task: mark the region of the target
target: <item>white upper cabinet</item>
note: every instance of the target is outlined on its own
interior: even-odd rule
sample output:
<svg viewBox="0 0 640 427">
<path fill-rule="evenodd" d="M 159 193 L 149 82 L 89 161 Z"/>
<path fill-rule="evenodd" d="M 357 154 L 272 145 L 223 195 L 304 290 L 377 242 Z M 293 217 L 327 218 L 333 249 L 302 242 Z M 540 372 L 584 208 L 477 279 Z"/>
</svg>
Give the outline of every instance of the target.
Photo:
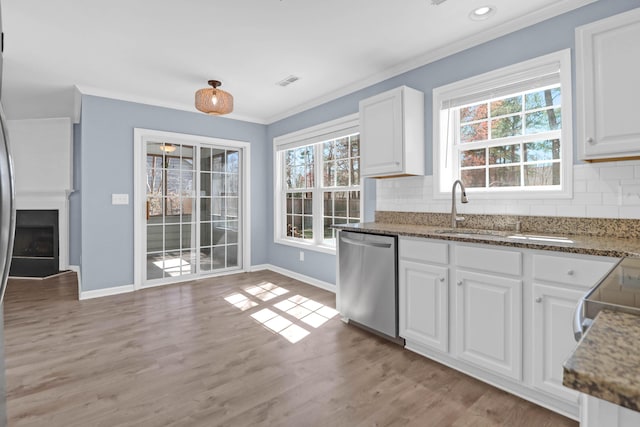
<svg viewBox="0 0 640 427">
<path fill-rule="evenodd" d="M 385 177 L 409 175 L 424 175 L 424 94 L 416 90 L 403 86 L 363 100 L 359 103 L 361 142 L 361 176 L 366 177 Z"/>
<path fill-rule="evenodd" d="M 640 99 L 640 82 L 638 75 L 640 62 L 640 8 L 576 28 L 576 54 L 578 147 L 580 159 L 586 160 L 640 156 L 640 120 L 638 120 L 638 99 Z"/>
</svg>

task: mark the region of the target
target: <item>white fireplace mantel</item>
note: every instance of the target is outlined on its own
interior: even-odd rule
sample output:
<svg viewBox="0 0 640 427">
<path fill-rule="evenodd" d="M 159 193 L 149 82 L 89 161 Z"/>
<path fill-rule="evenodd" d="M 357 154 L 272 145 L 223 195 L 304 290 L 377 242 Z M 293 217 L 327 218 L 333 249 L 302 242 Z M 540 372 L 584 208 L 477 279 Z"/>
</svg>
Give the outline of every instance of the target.
<svg viewBox="0 0 640 427">
<path fill-rule="evenodd" d="M 72 124 L 70 118 L 8 120 L 9 141 L 15 169 L 16 210 L 59 210 L 59 256 L 60 270 L 69 269 L 69 196 L 72 191 L 72 145 L 73 139 Z"/>
</svg>

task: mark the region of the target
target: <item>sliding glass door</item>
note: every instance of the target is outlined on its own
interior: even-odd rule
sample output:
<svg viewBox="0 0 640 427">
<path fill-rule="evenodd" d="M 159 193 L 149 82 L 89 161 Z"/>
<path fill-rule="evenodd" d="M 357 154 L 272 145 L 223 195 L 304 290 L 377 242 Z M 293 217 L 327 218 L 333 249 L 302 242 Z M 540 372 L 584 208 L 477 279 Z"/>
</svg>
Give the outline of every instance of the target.
<svg viewBox="0 0 640 427">
<path fill-rule="evenodd" d="M 234 148 L 197 143 L 147 141 L 145 145 L 146 167 L 146 206 L 145 243 L 146 265 L 144 283 L 150 285 L 189 279 L 219 271 L 239 269 L 242 265 L 241 258 L 242 201 L 241 188 L 242 151 Z"/>
<path fill-rule="evenodd" d="M 200 230 L 200 251 L 199 267 L 202 272 L 238 267 L 241 253 L 239 249 L 240 177 L 240 154 L 239 150 L 211 147 L 200 147 L 200 216 L 199 220 Z"/>
</svg>

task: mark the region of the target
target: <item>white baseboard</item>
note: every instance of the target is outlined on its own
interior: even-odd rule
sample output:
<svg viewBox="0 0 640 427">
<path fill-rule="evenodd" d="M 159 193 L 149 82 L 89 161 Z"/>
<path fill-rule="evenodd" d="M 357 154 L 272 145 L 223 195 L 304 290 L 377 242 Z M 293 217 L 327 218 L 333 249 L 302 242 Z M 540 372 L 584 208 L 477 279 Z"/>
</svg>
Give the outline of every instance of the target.
<svg viewBox="0 0 640 427">
<path fill-rule="evenodd" d="M 80 266 L 76 265 L 69 265 L 69 270 L 76 272 L 77 276 L 78 293 L 79 299 L 80 301 L 82 298 L 82 292 L 81 277 Z"/>
<path fill-rule="evenodd" d="M 90 299 L 108 296 L 131 292 L 135 291 L 134 290 L 134 285 L 123 285 L 125 286 L 120 286 L 89 291 L 81 291 L 79 299 L 82 300 Z"/>
<path fill-rule="evenodd" d="M 269 270 L 286 276 L 325 290 L 333 293 L 337 292 L 334 284 L 327 282 L 286 269 L 269 264 L 252 265 L 249 270 L 251 272 Z M 131 292 L 135 291 L 134 285 L 127 285 L 89 291 L 82 291 L 80 268 L 77 266 L 69 266 L 69 269 L 78 273 L 79 300 L 84 300 L 108 296 Z M 230 272 L 227 274 L 236 274 L 239 272 Z"/>
<path fill-rule="evenodd" d="M 336 292 L 336 286 L 330 283 L 286 269 L 274 265 L 268 264 L 262 264 L 258 265 L 251 266 L 250 271 L 253 272 L 253 271 L 270 270 L 275 272 L 286 276 L 306 283 L 311 285 L 325 290 L 334 293 Z"/>
</svg>

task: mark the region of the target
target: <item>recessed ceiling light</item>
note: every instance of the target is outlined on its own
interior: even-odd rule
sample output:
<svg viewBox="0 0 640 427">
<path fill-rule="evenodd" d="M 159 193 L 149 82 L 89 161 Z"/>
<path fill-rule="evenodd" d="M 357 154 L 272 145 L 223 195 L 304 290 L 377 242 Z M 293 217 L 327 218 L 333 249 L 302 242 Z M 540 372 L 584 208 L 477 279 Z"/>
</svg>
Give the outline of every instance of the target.
<svg viewBox="0 0 640 427">
<path fill-rule="evenodd" d="M 496 8 L 493 6 L 483 6 L 475 9 L 470 12 L 469 15 L 470 19 L 475 20 L 484 20 L 496 13 Z"/>
</svg>

